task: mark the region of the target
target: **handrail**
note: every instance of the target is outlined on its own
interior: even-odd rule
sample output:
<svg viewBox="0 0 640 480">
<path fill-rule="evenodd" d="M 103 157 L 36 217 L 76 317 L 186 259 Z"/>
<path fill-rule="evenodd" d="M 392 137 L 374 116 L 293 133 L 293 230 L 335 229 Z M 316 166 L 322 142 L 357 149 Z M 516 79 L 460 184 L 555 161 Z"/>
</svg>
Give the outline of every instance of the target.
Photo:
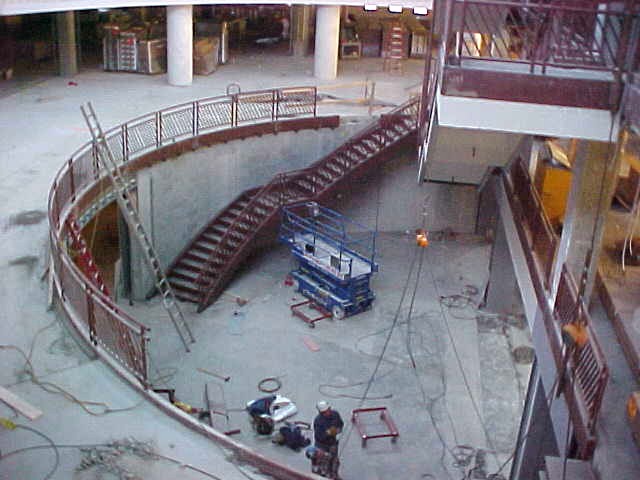
<svg viewBox="0 0 640 480">
<path fill-rule="evenodd" d="M 212 293 L 212 289 L 219 280 L 212 275 L 215 269 L 215 262 L 220 252 L 234 247 L 229 245 L 240 226 L 253 211 L 259 200 L 280 188 L 280 194 L 275 210 L 286 204 L 284 200 L 285 187 L 290 184 L 294 179 L 298 179 L 314 173 L 325 163 L 326 159 L 347 149 L 356 142 L 365 138 L 372 133 L 379 129 L 385 118 L 409 114 L 414 117 L 414 121 L 417 125 L 417 113 L 418 99 L 411 99 L 380 118 L 380 120 L 366 127 L 353 137 L 353 141 L 343 144 L 329 154 L 315 162 L 311 166 L 277 174 L 270 182 L 261 187 L 244 208 L 242 212 L 236 216 L 224 233 L 213 250 L 208 255 L 203 267 L 198 274 L 195 282 L 198 287 L 198 291 L 201 296 L 200 309 L 206 305 Z M 252 238 L 248 235 L 237 248 L 244 247 Z M 268 221 L 269 215 L 262 222 Z"/>
<path fill-rule="evenodd" d="M 523 159 L 519 157 L 512 164 L 510 170 L 510 178 L 513 183 L 514 193 L 520 200 L 523 205 L 523 212 L 530 228 L 532 239 L 532 249 L 540 261 L 544 269 L 544 281 L 547 286 L 550 278 L 555 252 L 559 241 L 544 210 L 543 205 L 538 193 L 533 186 L 532 182 L 524 165 Z"/>
<path fill-rule="evenodd" d="M 587 307 L 579 297 L 575 281 L 564 264 L 553 310 L 549 311 L 545 303 L 543 311 L 547 333 L 558 371 L 564 371 L 562 354 L 563 350 L 562 327 L 566 324 L 577 320 L 587 325 L 588 337 L 587 344 L 576 351 L 567 361 L 566 375 L 569 379 L 564 388 L 565 396 L 574 425 L 579 445 L 579 457 L 587 459 L 592 455 L 595 444 L 595 428 L 609 376 L 606 360 L 595 334 L 590 325 L 590 319 Z M 522 158 L 518 156 L 509 168 L 502 168 L 505 185 L 520 213 L 524 214 L 521 219 L 528 228 L 529 235 L 522 231 L 519 239 L 528 246 L 524 250 L 531 273 L 537 277 L 537 283 L 541 286 L 548 282 L 554 254 L 558 240 L 553 231 L 522 162 Z M 536 255 L 543 261 L 543 273 L 538 272 L 532 259 Z M 539 294 L 538 301 L 544 303 L 546 294 Z M 541 242 L 540 237 L 546 237 L 546 242 Z"/>
<path fill-rule="evenodd" d="M 637 41 L 632 38 L 631 31 L 632 25 L 631 18 L 639 12 L 637 7 L 620 12 L 602 8 L 597 4 L 586 6 L 549 4 L 535 1 L 524 4 L 513 1 L 483 0 L 446 0 L 450 13 L 446 21 L 449 34 L 444 40 L 447 47 L 447 54 L 457 62 L 463 59 L 472 59 L 480 61 L 496 61 L 528 65 L 531 73 L 540 66 L 538 73 L 545 74 L 548 67 L 567 68 L 577 68 L 610 72 L 617 76 L 628 69 L 628 51 L 637 47 Z"/>
<path fill-rule="evenodd" d="M 113 300 L 97 289 L 84 276 L 80 269 L 69 257 L 63 246 L 67 234 L 64 219 L 72 211 L 77 200 L 105 178 L 105 171 L 100 167 L 92 142 L 86 142 L 77 149 L 57 172 L 48 195 L 48 214 L 51 231 L 52 256 L 55 264 L 54 273 L 61 296 L 65 299 L 65 290 L 73 290 L 75 296 L 82 295 L 86 299 L 72 298 L 72 304 L 63 308 L 73 308 L 83 314 L 92 340 L 97 344 L 103 342 L 100 333 L 107 329 L 113 330 L 108 336 L 112 341 L 103 347 L 110 349 L 119 363 L 136 376 L 146 388 L 148 381 L 146 367 L 146 343 L 149 329 L 122 311 Z M 105 136 L 119 164 L 124 165 L 149 153 L 181 141 L 249 122 L 276 122 L 284 118 L 299 117 L 315 117 L 317 113 L 316 87 L 288 87 L 206 98 L 174 105 L 155 112 L 144 114 L 106 131 Z M 240 108 L 241 117 L 237 116 Z"/>
</svg>

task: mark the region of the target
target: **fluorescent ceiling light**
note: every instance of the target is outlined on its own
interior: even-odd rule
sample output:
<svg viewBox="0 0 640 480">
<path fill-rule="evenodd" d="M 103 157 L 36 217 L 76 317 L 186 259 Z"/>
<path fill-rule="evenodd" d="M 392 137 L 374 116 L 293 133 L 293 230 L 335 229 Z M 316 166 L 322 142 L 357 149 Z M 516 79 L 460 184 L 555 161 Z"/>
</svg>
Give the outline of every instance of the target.
<svg viewBox="0 0 640 480">
<path fill-rule="evenodd" d="M 427 15 L 428 13 L 428 8 L 426 7 L 414 7 L 413 11 L 415 15 Z"/>
<path fill-rule="evenodd" d="M 377 6 L 373 4 L 365 4 L 364 7 L 365 10 L 368 11 L 373 11 L 377 10 Z"/>
<path fill-rule="evenodd" d="M 400 5 L 389 5 L 388 9 L 389 9 L 390 12 L 395 13 L 401 13 L 402 11 L 402 6 Z"/>
</svg>

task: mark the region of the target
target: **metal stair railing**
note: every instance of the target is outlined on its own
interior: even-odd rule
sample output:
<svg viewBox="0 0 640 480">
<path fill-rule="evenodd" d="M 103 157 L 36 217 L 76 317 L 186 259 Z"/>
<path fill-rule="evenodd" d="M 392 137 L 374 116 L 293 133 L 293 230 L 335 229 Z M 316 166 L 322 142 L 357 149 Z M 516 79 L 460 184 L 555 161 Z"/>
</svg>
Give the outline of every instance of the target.
<svg viewBox="0 0 640 480">
<path fill-rule="evenodd" d="M 355 167 L 364 163 L 381 152 L 390 145 L 394 144 L 417 129 L 417 119 L 419 103 L 418 99 L 412 99 L 393 110 L 388 114 L 382 116 L 374 123 L 355 135 L 341 146 L 309 167 L 279 174 L 259 190 L 227 229 L 215 248 L 209 255 L 195 282 L 201 296 L 197 311 L 202 312 L 211 302 L 213 298 L 224 283 L 230 271 L 239 261 L 240 255 L 261 228 L 269 222 L 282 206 L 291 201 L 299 201 L 305 197 L 290 195 L 297 180 L 303 179 L 311 182 L 313 199 L 318 198 L 332 184 L 350 174 Z M 349 151 L 353 151 L 354 147 L 373 136 L 400 124 L 400 120 L 405 130 L 402 134 L 396 131 L 393 140 L 385 139 L 377 143 L 378 149 L 363 155 L 358 161 L 351 160 L 342 173 L 335 175 L 331 182 L 322 189 L 315 189 L 321 182 L 317 181 L 320 176 L 318 171 L 339 155 Z M 273 193 L 277 193 L 279 201 L 264 214 L 254 211 L 259 202 Z M 230 252 L 224 264 L 219 267 L 215 266 L 216 260 L 226 252 Z M 242 235 L 243 239 L 240 245 L 230 245 L 235 233 Z M 249 224 L 250 232 L 240 232 L 240 228 L 247 230 L 243 225 Z M 270 206 L 260 204 L 260 208 L 266 209 Z M 409 126 L 404 122 L 410 118 Z"/>
<path fill-rule="evenodd" d="M 102 275 L 95 262 L 89 248 L 86 243 L 82 235 L 81 230 L 73 214 L 69 214 L 65 221 L 71 240 L 69 247 L 72 251 L 72 259 L 76 259 L 81 269 L 91 281 L 95 287 L 105 295 L 109 297 L 110 293 L 103 279 Z"/>
<path fill-rule="evenodd" d="M 241 198 L 245 196 L 255 195 L 256 191 L 261 190 L 253 188 L 244 191 L 237 196 L 233 201 L 229 203 L 225 209 L 221 211 L 210 221 L 201 228 L 192 239 L 180 252 L 174 259 L 167 270 L 167 276 L 170 277 L 172 272 L 178 267 L 183 258 L 192 248 L 205 232 L 212 228 L 227 211 L 230 207 L 240 201 Z"/>
<path fill-rule="evenodd" d="M 131 230 L 142 248 L 143 254 L 146 261 L 153 273 L 156 287 L 161 294 L 163 306 L 169 315 L 174 326 L 186 350 L 189 351 L 188 342 L 192 344 L 195 340 L 179 306 L 174 294 L 161 266 L 151 242 L 144 228 L 137 211 L 133 204 L 128 191 L 128 185 L 106 139 L 91 103 L 87 103 L 86 108 L 82 105 L 81 110 L 91 134 L 96 150 L 97 156 L 109 177 L 117 194 L 116 199 L 122 213 Z"/>
<path fill-rule="evenodd" d="M 198 312 L 203 311 L 209 303 L 215 291 L 215 285 L 221 283 L 221 278 L 232 265 L 234 264 L 239 253 L 243 251 L 244 247 L 252 239 L 253 235 L 239 232 L 240 225 L 244 222 L 246 223 L 252 210 L 255 212 L 255 208 L 260 200 L 262 200 L 272 193 L 278 188 L 282 188 L 282 175 L 277 175 L 274 179 L 259 190 L 243 210 L 226 230 L 216 247 L 209 256 L 203 268 L 199 274 L 195 282 L 201 295 L 201 299 L 199 303 Z M 213 276 L 216 269 L 214 262 L 225 249 L 236 251 L 230 255 L 226 263 L 219 269 L 219 273 L 217 277 Z M 254 233 L 258 231 L 261 224 L 269 220 L 272 214 L 278 211 L 280 202 L 255 226 Z M 244 236 L 241 244 L 236 246 L 230 245 L 233 237 L 233 233 L 240 233 Z M 259 206 L 265 209 L 269 206 L 263 205 Z M 211 277 L 207 282 L 206 278 L 207 276 Z"/>
</svg>

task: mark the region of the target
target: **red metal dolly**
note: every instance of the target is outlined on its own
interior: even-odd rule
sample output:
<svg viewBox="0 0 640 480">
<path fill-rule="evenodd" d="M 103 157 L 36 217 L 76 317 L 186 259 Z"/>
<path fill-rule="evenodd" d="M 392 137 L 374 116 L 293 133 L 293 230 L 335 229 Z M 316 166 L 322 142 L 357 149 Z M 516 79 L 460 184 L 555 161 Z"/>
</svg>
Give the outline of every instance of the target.
<svg viewBox="0 0 640 480">
<path fill-rule="evenodd" d="M 312 300 L 307 300 L 290 306 L 293 315 L 298 317 L 308 324 L 310 328 L 315 328 L 315 322 L 332 317 L 333 315 Z M 315 311 L 320 315 L 316 316 L 312 316 L 303 310 L 311 311 Z"/>
<path fill-rule="evenodd" d="M 362 442 L 362 448 L 366 447 L 366 443 L 368 439 L 377 438 L 391 438 L 391 442 L 395 443 L 399 434 L 399 433 L 386 407 L 375 407 L 371 408 L 362 408 L 353 410 L 352 413 L 351 419 L 361 438 Z M 363 414 L 369 414 L 374 412 L 379 413 L 379 418 L 381 422 L 386 428 L 388 432 L 378 433 L 367 433 L 365 425 L 360 417 Z"/>
</svg>

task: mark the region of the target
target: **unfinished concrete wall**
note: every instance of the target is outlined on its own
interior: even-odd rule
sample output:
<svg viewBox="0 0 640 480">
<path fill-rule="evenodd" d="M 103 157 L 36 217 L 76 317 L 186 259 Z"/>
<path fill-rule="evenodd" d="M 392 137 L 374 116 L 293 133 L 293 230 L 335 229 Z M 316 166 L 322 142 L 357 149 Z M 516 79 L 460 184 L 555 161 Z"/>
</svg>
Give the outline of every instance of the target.
<svg viewBox="0 0 640 480">
<path fill-rule="evenodd" d="M 377 172 L 358 182 L 351 183 L 349 190 L 338 199 L 335 204 L 336 209 L 353 219 L 374 229 L 377 217 L 378 231 L 397 232 L 409 232 L 413 235 L 415 229 L 425 224 L 428 231 L 439 231 L 447 229 L 457 232 L 470 233 L 474 231 L 477 205 L 477 194 L 475 186 L 449 184 L 428 182 L 418 183 L 417 177 L 418 163 L 416 149 L 411 149 L 385 163 Z M 426 222 L 422 217 L 426 211 Z"/>
<path fill-rule="evenodd" d="M 201 227 L 243 191 L 266 183 L 277 173 L 305 167 L 330 152 L 370 121 L 366 118 L 352 120 L 335 130 L 328 129 L 271 135 L 230 142 L 190 153 L 138 173 L 138 192 L 140 213 L 163 265 L 168 266 Z M 368 177 L 350 183 L 345 191 L 332 199 L 331 207 L 372 229 L 377 225 L 379 231 L 412 233 L 424 224 L 429 232 L 447 230 L 462 233 L 474 233 L 476 220 L 478 197 L 476 186 L 431 182 L 417 182 L 418 165 L 416 148 L 409 147 L 405 152 L 390 159 Z M 135 244 L 133 248 L 132 274 L 134 299 L 145 295 L 153 285 Z M 433 152 L 430 160 L 443 163 L 452 159 L 451 152 L 465 150 L 459 145 L 470 145 L 467 131 L 448 129 L 444 138 L 453 143 Z M 481 158 L 492 165 L 506 160 L 517 141 L 511 138 L 502 139 L 506 146 L 491 145 L 499 138 L 493 137 L 487 142 L 477 140 L 493 152 L 504 152 L 504 158 L 484 152 Z M 462 171 L 469 170 L 469 165 L 463 161 L 456 166 Z M 478 176 L 484 175 L 484 165 Z"/>
<path fill-rule="evenodd" d="M 454 128 L 438 126 L 432 131 L 435 138 L 426 163 L 425 176 L 428 180 L 476 184 L 480 182 L 488 166 L 504 166 L 522 138 L 520 134 L 476 130 L 461 128 Z"/>
<path fill-rule="evenodd" d="M 283 133 L 233 141 L 198 150 L 153 166 L 137 173 L 138 208 L 142 220 L 162 265 L 166 268 L 198 231 L 219 211 L 245 190 L 265 184 L 278 173 L 306 167 L 330 152 L 364 127 L 372 120 L 368 117 L 341 119 L 341 126 L 336 129 L 325 129 Z M 136 242 L 132 242 L 132 255 L 131 270 L 134 298 L 143 298 L 153 286 L 153 281 Z"/>
</svg>

